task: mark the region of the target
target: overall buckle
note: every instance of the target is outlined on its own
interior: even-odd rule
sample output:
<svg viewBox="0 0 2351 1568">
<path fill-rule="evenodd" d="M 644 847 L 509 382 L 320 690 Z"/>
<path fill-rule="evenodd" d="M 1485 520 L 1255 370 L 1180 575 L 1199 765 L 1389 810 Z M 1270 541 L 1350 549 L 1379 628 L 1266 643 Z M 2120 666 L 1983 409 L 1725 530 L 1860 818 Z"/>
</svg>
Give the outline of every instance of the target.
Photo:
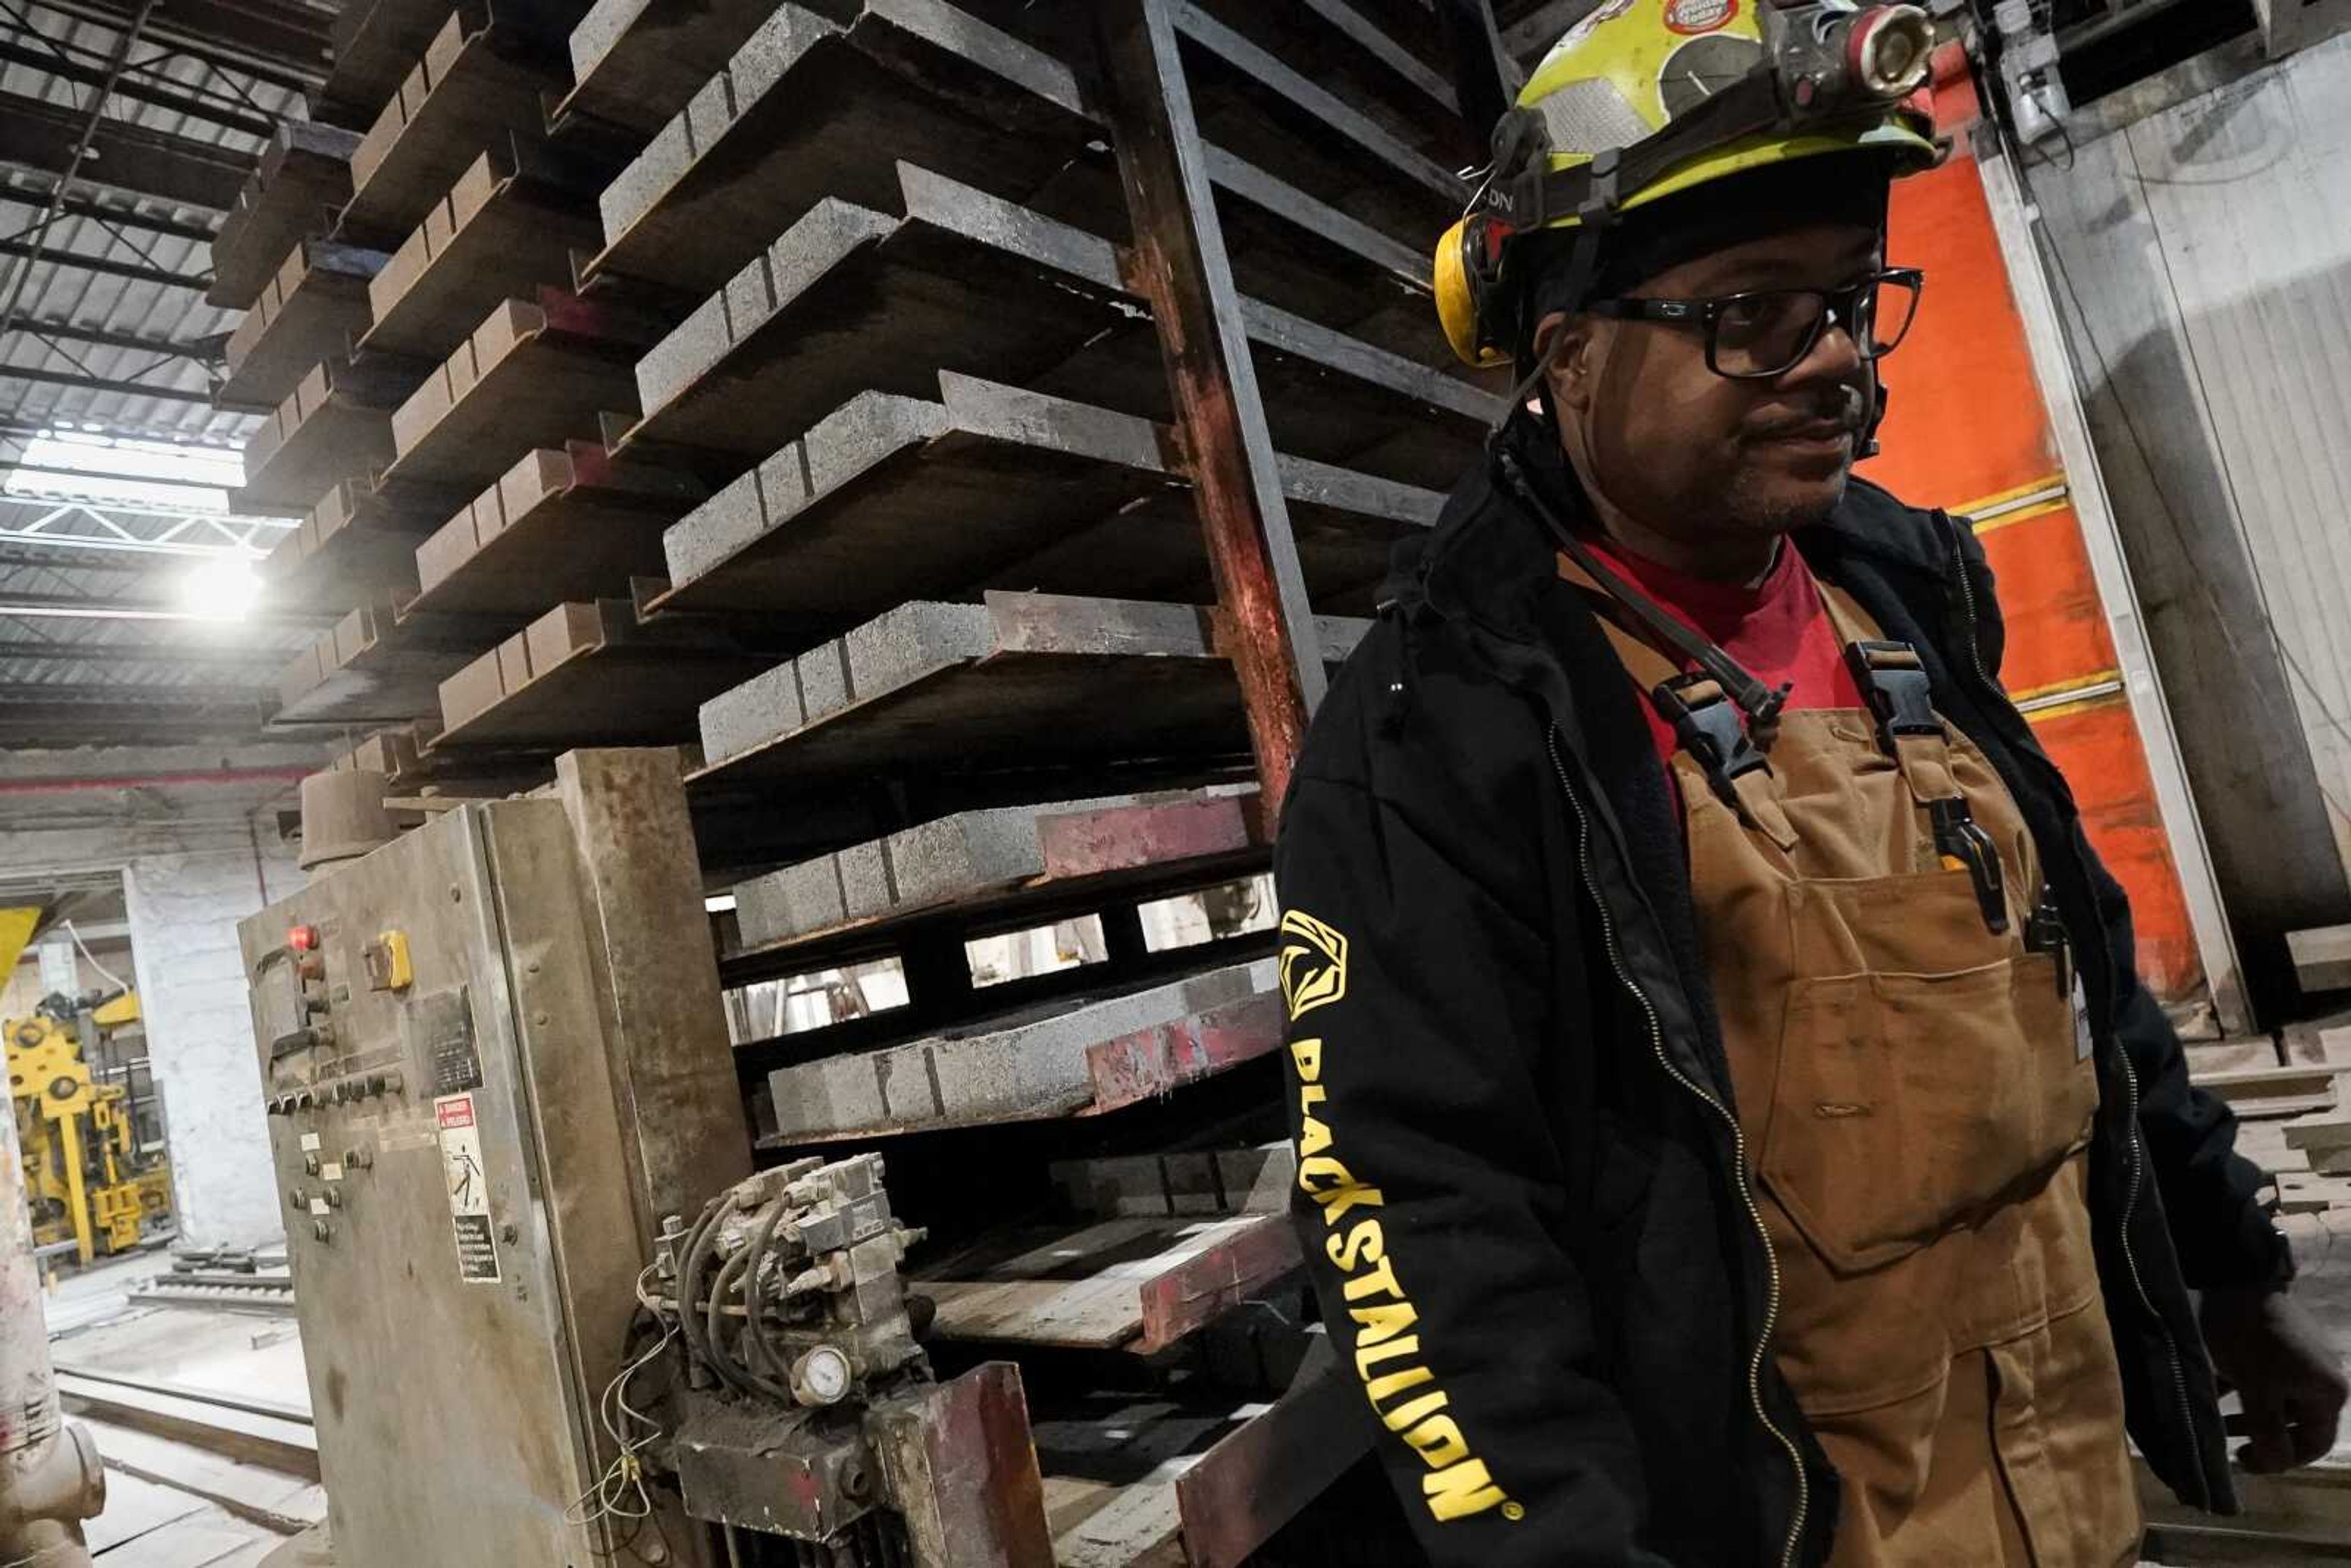
<svg viewBox="0 0 2351 1568">
<path fill-rule="evenodd" d="M 1740 711 L 1713 677 L 1693 673 L 1660 684 L 1650 694 L 1653 705 L 1673 729 L 1681 747 L 1698 762 L 1719 796 L 1736 810 L 1740 806 L 1734 781 L 1749 772 L 1771 770 L 1767 757 L 1753 745 Z"/>
<path fill-rule="evenodd" d="M 1905 736 L 1945 737 L 1945 727 L 1933 709 L 1931 684 L 1914 647 L 1905 643 L 1857 641 L 1848 644 L 1844 651 L 1847 665 L 1876 720 L 1879 743 L 1889 755 L 1898 754 L 1897 741 Z"/>
</svg>

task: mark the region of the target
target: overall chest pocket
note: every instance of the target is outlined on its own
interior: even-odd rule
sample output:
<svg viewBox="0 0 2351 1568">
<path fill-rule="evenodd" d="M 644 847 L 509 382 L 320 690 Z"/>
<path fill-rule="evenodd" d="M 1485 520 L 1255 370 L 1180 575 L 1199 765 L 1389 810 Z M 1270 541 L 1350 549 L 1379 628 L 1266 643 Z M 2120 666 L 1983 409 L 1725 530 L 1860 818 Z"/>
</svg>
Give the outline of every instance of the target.
<svg viewBox="0 0 2351 1568">
<path fill-rule="evenodd" d="M 2087 1140 L 2097 1095 L 2093 1063 L 2077 1056 L 2070 1002 L 2053 956 L 2011 950 L 1992 961 L 1943 972 L 1878 968 L 1798 978 L 1789 994 L 1757 1172 L 1814 1249 L 1843 1273 L 1868 1270 L 1907 1256 L 1998 1205 L 2030 1193 Z"/>
</svg>

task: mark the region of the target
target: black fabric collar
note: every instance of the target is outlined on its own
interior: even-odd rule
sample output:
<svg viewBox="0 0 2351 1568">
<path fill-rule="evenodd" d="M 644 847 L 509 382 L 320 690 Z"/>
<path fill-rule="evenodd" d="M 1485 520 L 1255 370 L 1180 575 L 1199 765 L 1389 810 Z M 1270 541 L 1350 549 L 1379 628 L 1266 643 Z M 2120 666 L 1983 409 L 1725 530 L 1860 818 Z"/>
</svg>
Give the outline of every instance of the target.
<svg viewBox="0 0 2351 1568">
<path fill-rule="evenodd" d="M 1442 615 L 1466 615 L 1516 641 L 1535 641 L 1542 622 L 1541 608 L 1558 583 L 1553 551 L 1540 522 L 1499 492 L 1483 462 L 1458 484 L 1432 533 L 1398 548 L 1384 598 L 1403 607 L 1424 603 Z M 1834 580 L 1839 562 L 1857 555 L 1943 582 L 1952 568 L 1949 538 L 1929 515 L 1908 507 L 1873 482 L 1855 476 L 1833 517 L 1792 537 L 1808 562 Z M 1530 477 L 1555 505 L 1572 515 L 1581 502 L 1557 443 L 1522 418 L 1499 438 L 1513 442 Z"/>
</svg>

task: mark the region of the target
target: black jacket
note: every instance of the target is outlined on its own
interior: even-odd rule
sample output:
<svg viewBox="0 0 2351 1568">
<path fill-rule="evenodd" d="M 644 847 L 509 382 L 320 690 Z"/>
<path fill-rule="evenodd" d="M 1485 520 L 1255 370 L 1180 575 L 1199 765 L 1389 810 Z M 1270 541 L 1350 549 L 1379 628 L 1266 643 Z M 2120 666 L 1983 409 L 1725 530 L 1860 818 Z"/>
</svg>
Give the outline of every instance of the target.
<svg viewBox="0 0 2351 1568">
<path fill-rule="evenodd" d="M 1734 1151 L 1731 1086 L 1703 971 L 1677 818 L 1635 695 L 1587 606 L 1560 580 L 1541 527 L 1478 473 L 1459 486 L 1432 538 L 1402 554 L 1388 603 L 1318 713 L 1287 800 L 1277 858 L 1301 1186 L 1293 1204 L 1331 1338 L 1379 1420 L 1376 1441 L 1429 1555 L 1447 1568 L 1563 1568 L 1570 1563 L 1794 1564 L 1824 1557 L 1838 1512 L 1837 1481 L 1759 1341 L 1771 1288 L 1766 1249 Z M 2090 1165 L 2095 1246 L 2135 1437 L 2158 1475 L 2188 1503 L 2235 1511 L 2212 1376 L 2188 1288 L 2283 1279 L 2292 1267 L 2222 1104 L 2189 1086 L 2179 1040 L 2136 976 L 2127 903 L 2086 843 L 2068 787 L 1997 684 L 2003 633 L 1982 551 L 1967 528 L 1856 481 L 1833 521 L 1796 536 L 1808 564 L 1923 656 L 1940 711 L 1991 758 L 2032 828 L 2085 978 L 2103 1095 Z"/>
</svg>

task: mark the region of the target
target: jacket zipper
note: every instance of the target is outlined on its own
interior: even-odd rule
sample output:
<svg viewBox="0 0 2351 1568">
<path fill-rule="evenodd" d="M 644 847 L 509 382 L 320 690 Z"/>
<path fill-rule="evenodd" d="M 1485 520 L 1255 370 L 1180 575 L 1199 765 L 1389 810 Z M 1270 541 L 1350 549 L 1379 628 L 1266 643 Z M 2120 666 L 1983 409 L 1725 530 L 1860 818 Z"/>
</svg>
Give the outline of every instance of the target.
<svg viewBox="0 0 2351 1568">
<path fill-rule="evenodd" d="M 2131 1159 L 2130 1184 L 2119 1227 L 2120 1249 L 2142 1308 L 2161 1333 L 2184 1428 L 2189 1437 L 2199 1493 L 2209 1507 L 2211 1491 L 2203 1471 L 2202 1451 L 2177 1340 L 2147 1293 L 2128 1231 L 2145 1178 L 2145 1150 L 2138 1119 L 2139 1086 L 2126 1050 L 2117 1047 L 2115 1054 L 2122 1069 L 2126 1089 Z M 1952 531 L 1953 558 L 1966 621 L 1963 642 L 1980 686 L 2022 726 L 2026 723 L 1984 665 L 1977 636 L 1977 602 L 1955 528 L 1945 514 L 1937 514 Z"/>
<path fill-rule="evenodd" d="M 1809 1506 L 1809 1481 L 1799 1447 L 1771 1420 L 1764 1403 L 1760 1380 L 1781 1306 L 1782 1281 L 1770 1235 L 1751 1188 L 1741 1127 L 1721 1102 L 1676 1067 L 1665 1051 L 1662 1024 L 1654 1006 L 1627 971 L 1621 954 L 1614 915 L 1597 886 L 1591 858 L 1592 824 L 1560 755 L 1558 729 L 1552 725 L 1546 739 L 1554 770 L 1577 823 L 1579 871 L 1600 920 L 1604 944 L 1617 981 L 1639 1005 L 1646 1019 L 1653 1051 L 1668 1076 L 1711 1109 L 1729 1127 L 1733 1142 L 1737 1186 L 1762 1245 L 1770 1279 L 1766 1314 L 1750 1362 L 1747 1387 L 1757 1419 L 1789 1455 L 1796 1478 L 1797 1498 L 1789 1533 L 1780 1560 L 1782 1568 L 1791 1568 L 1799 1551 Z"/>
</svg>

